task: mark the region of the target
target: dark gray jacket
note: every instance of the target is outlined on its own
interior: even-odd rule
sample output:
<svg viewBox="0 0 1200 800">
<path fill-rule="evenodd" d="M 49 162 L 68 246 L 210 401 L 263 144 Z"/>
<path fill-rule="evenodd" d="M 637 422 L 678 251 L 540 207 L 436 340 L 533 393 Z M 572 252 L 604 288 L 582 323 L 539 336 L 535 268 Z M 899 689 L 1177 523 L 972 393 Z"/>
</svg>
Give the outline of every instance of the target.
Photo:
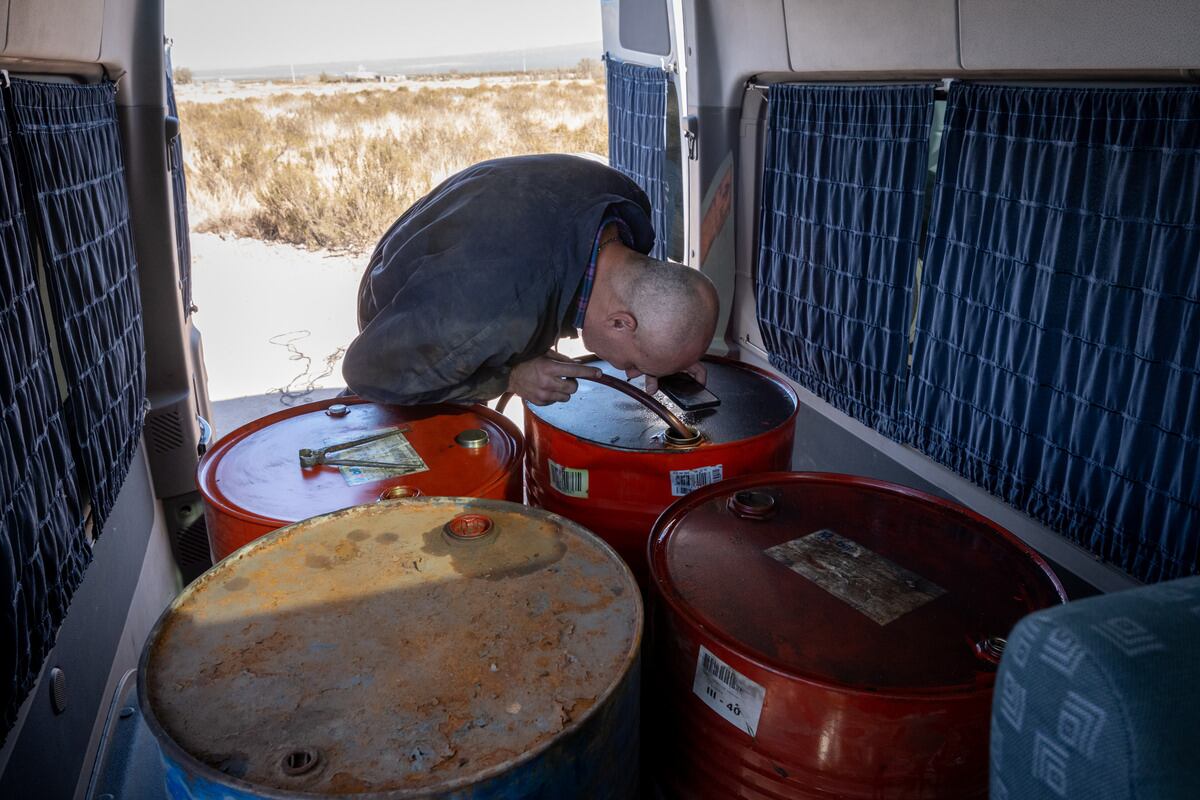
<svg viewBox="0 0 1200 800">
<path fill-rule="evenodd" d="M 569 315 L 587 267 L 599 225 L 607 213 L 618 215 L 628 224 L 638 251 L 650 252 L 654 239 L 647 196 L 631 179 L 596 161 L 563 154 L 498 159 L 477 164 L 446 180 L 401 216 L 378 243 L 360 285 L 358 307 L 360 333 L 349 347 L 342 368 L 348 387 L 361 396 L 379 402 L 403 404 L 490 399 L 504 392 L 511 366 L 544 354 L 560 336 L 571 332 Z"/>
</svg>

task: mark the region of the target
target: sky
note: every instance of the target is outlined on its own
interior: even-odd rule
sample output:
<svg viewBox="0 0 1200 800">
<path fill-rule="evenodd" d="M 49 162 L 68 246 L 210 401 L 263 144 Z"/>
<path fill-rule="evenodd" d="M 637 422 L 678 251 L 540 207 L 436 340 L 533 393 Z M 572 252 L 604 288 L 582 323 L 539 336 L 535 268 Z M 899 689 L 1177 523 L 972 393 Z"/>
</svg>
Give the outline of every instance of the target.
<svg viewBox="0 0 1200 800">
<path fill-rule="evenodd" d="M 600 0 L 331 0 L 165 0 L 166 34 L 174 39 L 173 62 L 176 67 L 207 69 L 399 58 L 420 58 L 593 42 L 601 40 Z"/>
</svg>

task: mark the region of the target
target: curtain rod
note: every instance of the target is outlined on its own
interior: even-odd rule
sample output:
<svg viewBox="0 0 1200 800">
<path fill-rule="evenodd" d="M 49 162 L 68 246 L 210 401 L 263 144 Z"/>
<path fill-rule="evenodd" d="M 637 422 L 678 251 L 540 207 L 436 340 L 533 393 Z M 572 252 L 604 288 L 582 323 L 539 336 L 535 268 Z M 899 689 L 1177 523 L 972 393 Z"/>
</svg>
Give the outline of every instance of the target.
<svg viewBox="0 0 1200 800">
<path fill-rule="evenodd" d="M 772 84 L 748 81 L 746 85 L 747 90 L 753 90 L 765 92 L 773 85 L 777 84 Z M 937 85 L 934 90 L 934 94 L 935 100 L 947 100 L 947 90 L 943 85 Z M 777 83 L 781 84 L 786 83 L 782 81 Z M 887 85 L 885 84 L 871 84 L 874 85 Z"/>
</svg>

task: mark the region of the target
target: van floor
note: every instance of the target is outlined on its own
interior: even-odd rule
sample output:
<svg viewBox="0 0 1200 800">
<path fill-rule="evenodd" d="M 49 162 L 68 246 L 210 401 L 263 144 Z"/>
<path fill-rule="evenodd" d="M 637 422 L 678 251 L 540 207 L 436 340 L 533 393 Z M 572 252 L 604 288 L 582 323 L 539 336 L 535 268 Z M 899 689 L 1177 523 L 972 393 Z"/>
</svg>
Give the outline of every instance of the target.
<svg viewBox="0 0 1200 800">
<path fill-rule="evenodd" d="M 213 418 L 210 422 L 214 430 L 214 442 L 241 426 L 267 415 L 298 405 L 324 400 L 336 396 L 344 390 L 343 385 L 330 388 L 316 388 L 307 393 L 289 400 L 279 392 L 274 392 L 226 399 L 212 402 L 212 410 Z"/>
</svg>

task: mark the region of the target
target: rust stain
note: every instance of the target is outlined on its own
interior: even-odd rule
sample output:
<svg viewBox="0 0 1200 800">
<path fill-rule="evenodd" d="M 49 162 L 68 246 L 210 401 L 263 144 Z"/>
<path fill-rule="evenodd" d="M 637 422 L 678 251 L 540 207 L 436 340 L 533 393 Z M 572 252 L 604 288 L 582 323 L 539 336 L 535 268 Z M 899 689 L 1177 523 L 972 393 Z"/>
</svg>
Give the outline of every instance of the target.
<svg viewBox="0 0 1200 800">
<path fill-rule="evenodd" d="M 345 772 L 338 772 L 330 776 L 327 785 L 328 790 L 334 793 L 341 794 L 346 794 L 361 793 L 370 791 L 374 788 L 372 784 L 357 778 L 350 774 Z"/>
<path fill-rule="evenodd" d="M 334 550 L 336 559 L 340 564 L 357 558 L 362 554 L 360 549 L 353 541 L 341 541 L 335 546 Z M 369 537 L 369 535 L 364 535 L 364 539 Z"/>
<path fill-rule="evenodd" d="M 731 159 L 725 166 L 722 176 L 704 213 L 701 225 L 701 247 L 700 264 L 703 265 L 707 259 L 712 244 L 723 228 L 730 214 L 732 207 L 732 194 L 733 163 Z"/>
<path fill-rule="evenodd" d="M 449 557 L 453 569 L 463 576 L 497 581 L 533 574 L 562 559 L 567 549 L 561 526 L 552 523 L 547 525 L 524 525 L 516 530 L 499 526 L 483 540 L 465 542 L 452 540 L 440 525 L 422 533 L 423 552 L 435 557 Z"/>
</svg>

